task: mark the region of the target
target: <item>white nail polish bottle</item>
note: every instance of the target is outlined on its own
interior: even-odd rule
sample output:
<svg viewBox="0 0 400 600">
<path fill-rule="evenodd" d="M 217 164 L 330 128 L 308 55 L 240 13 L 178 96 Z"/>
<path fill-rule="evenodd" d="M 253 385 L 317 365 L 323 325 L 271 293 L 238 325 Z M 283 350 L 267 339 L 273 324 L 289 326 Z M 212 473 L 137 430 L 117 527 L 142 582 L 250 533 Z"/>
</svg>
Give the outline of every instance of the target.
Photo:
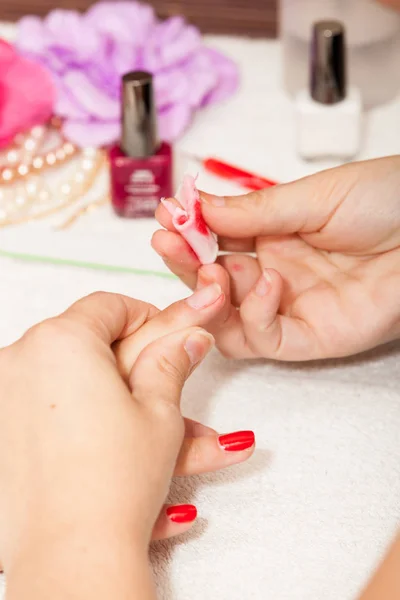
<svg viewBox="0 0 400 600">
<path fill-rule="evenodd" d="M 300 91 L 296 97 L 295 105 L 296 119 L 297 151 L 302 158 L 309 160 L 327 158 L 350 159 L 358 152 L 360 144 L 362 109 L 360 91 L 356 88 L 346 86 L 346 51 L 344 26 L 338 21 L 320 21 L 314 24 L 310 65 L 310 89 Z"/>
</svg>

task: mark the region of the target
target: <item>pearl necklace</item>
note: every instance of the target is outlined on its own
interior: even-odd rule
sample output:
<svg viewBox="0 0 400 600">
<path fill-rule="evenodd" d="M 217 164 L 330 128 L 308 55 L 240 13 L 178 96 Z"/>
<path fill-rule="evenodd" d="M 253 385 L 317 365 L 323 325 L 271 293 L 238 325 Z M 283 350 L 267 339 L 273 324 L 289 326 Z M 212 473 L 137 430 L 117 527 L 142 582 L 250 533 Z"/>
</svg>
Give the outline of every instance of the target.
<svg viewBox="0 0 400 600">
<path fill-rule="evenodd" d="M 56 130 L 60 127 L 53 120 L 49 127 L 35 127 L 26 135 L 18 135 L 14 141 L 13 147 L 6 152 L 4 157 L 0 155 L 0 227 L 29 221 L 50 215 L 76 202 L 86 194 L 92 186 L 105 161 L 105 157 L 103 153 L 93 148 L 88 148 L 80 151 L 72 144 L 62 139 L 58 147 L 45 153 L 38 153 L 39 148 L 45 143 L 46 134 L 51 130 Z M 44 170 L 63 166 L 74 157 L 78 159 L 75 168 L 69 177 L 58 183 L 51 185 L 50 177 L 43 178 Z"/>
<path fill-rule="evenodd" d="M 11 184 L 18 179 L 28 177 L 33 174 L 39 174 L 41 171 L 50 167 L 57 167 L 78 153 L 78 149 L 73 144 L 62 139 L 57 147 L 47 152 L 38 153 L 38 149 L 45 141 L 46 134 L 57 133 L 59 138 L 60 121 L 52 119 L 48 126 L 35 126 L 26 134 L 18 134 L 15 139 L 11 148 L 7 151 L 3 160 L 0 160 L 0 184 Z"/>
</svg>

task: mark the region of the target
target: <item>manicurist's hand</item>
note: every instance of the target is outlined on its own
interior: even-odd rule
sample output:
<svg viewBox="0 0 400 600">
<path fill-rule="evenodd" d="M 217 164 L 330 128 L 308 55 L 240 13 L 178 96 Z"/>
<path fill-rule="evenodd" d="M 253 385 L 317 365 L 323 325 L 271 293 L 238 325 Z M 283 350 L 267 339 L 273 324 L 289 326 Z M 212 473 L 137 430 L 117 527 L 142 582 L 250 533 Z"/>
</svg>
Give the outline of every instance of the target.
<svg viewBox="0 0 400 600">
<path fill-rule="evenodd" d="M 35 326 L 13 345 L 0 351 L 0 557 L 7 579 L 7 600 L 43 600 L 48 598 L 98 600 L 120 598 L 143 600 L 155 597 L 147 556 L 149 540 L 178 534 L 190 527 L 197 515 L 192 505 L 164 506 L 172 475 L 185 475 L 221 468 L 248 458 L 254 449 L 254 436 L 250 431 L 222 435 L 200 424 L 181 418 L 180 399 L 184 382 L 212 347 L 213 339 L 202 327 L 219 313 L 225 301 L 221 288 L 215 284 L 161 312 L 148 304 L 117 295 L 101 293 L 82 299 L 61 315 Z"/>
<path fill-rule="evenodd" d="M 163 206 L 158 207 L 157 218 L 167 230 L 159 230 L 153 237 L 153 247 L 164 259 L 169 268 L 194 290 L 215 281 L 219 283 L 229 301 L 210 328 L 221 351 L 226 355 L 239 358 L 263 357 L 297 361 L 350 355 L 400 337 L 400 156 L 386 158 L 351 164 L 319 173 L 301 180 L 241 196 L 223 198 L 202 194 L 204 216 L 211 229 L 219 235 L 220 249 L 230 254 L 220 256 L 216 264 L 202 267 L 185 242 L 174 230 L 169 216 Z"/>
</svg>

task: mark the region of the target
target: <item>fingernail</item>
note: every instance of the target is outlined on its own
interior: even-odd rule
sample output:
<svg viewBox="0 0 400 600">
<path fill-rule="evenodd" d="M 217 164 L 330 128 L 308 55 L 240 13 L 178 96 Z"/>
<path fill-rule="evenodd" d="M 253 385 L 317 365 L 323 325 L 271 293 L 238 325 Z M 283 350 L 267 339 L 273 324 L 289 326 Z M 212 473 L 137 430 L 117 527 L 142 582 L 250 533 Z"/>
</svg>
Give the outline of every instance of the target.
<svg viewBox="0 0 400 600">
<path fill-rule="evenodd" d="M 167 508 L 166 513 L 170 520 L 175 523 L 187 523 L 191 522 L 195 520 L 197 516 L 197 510 L 195 506 L 188 504 L 183 505 L 171 506 Z"/>
<path fill-rule="evenodd" d="M 200 192 L 200 197 L 202 201 L 208 204 L 211 204 L 217 207 L 221 207 L 225 205 L 225 199 L 226 198 L 208 194 L 204 192 Z"/>
<path fill-rule="evenodd" d="M 262 297 L 266 295 L 269 291 L 271 287 L 271 278 L 267 270 L 264 270 L 261 277 L 260 278 L 256 285 L 255 290 L 255 294 L 260 297 Z"/>
<path fill-rule="evenodd" d="M 170 200 L 168 200 L 164 198 L 163 197 L 160 201 L 169 213 L 169 214 L 173 216 L 174 215 L 177 208 L 177 205 L 175 204 Z"/>
<path fill-rule="evenodd" d="M 205 331 L 199 330 L 198 332 L 190 334 L 186 340 L 184 348 L 189 357 L 191 364 L 194 365 L 200 362 L 206 355 L 210 350 L 214 344 L 214 339 L 212 335 Z"/>
<path fill-rule="evenodd" d="M 250 431 L 241 431 L 223 435 L 218 438 L 219 443 L 222 448 L 226 451 L 233 452 L 242 451 L 250 448 L 254 445 L 255 441 L 255 437 L 254 432 Z"/>
<path fill-rule="evenodd" d="M 187 304 L 191 307 L 198 310 L 203 309 L 213 304 L 222 294 L 222 290 L 219 284 L 213 282 L 213 284 L 199 290 L 198 290 L 191 296 L 186 300 Z"/>
</svg>

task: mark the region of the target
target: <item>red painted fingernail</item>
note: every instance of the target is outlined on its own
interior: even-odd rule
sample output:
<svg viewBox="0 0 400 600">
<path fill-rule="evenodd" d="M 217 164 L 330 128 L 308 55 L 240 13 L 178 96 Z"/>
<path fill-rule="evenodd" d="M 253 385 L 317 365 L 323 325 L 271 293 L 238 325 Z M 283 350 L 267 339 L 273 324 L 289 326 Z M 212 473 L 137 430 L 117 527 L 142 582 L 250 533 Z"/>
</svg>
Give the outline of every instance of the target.
<svg viewBox="0 0 400 600">
<path fill-rule="evenodd" d="M 252 447 L 255 442 L 255 437 L 254 432 L 250 431 L 241 431 L 223 435 L 219 437 L 219 443 L 224 450 L 231 452 L 242 451 Z"/>
<path fill-rule="evenodd" d="M 166 513 L 172 522 L 177 523 L 187 523 L 191 522 L 195 520 L 197 516 L 197 509 L 194 505 L 188 504 L 181 505 L 171 506 L 167 508 Z"/>
</svg>

